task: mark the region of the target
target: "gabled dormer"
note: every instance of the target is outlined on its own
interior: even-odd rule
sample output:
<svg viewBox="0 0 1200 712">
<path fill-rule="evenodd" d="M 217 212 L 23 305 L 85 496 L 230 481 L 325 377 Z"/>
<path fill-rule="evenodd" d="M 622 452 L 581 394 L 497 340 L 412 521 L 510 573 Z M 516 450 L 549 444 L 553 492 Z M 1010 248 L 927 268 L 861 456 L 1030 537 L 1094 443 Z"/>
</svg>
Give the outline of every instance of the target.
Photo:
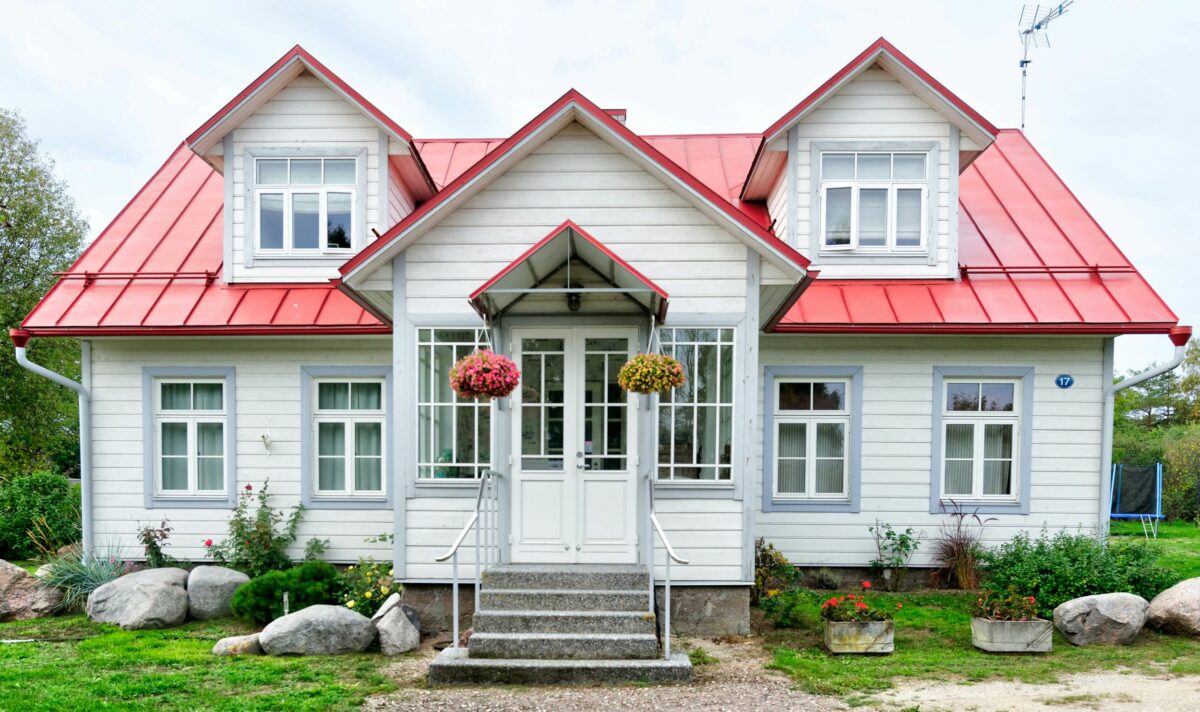
<svg viewBox="0 0 1200 712">
<path fill-rule="evenodd" d="M 888 42 L 881 38 L 766 130 L 741 198 L 766 202 L 778 235 L 808 257 L 825 278 L 948 278 L 957 275 L 958 174 L 994 140 L 998 130 Z"/>
<path fill-rule="evenodd" d="M 297 45 L 187 138 L 187 145 L 223 175 L 225 192 L 223 280 L 228 283 L 325 281 L 338 275 L 338 267 L 436 192 L 408 133 Z"/>
</svg>

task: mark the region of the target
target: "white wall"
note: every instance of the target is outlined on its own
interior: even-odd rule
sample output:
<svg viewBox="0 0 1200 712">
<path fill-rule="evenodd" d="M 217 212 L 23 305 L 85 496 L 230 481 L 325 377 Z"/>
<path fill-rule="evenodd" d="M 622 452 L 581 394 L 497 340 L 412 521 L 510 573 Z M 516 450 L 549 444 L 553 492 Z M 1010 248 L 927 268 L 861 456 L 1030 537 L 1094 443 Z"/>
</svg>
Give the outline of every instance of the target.
<svg viewBox="0 0 1200 712">
<path fill-rule="evenodd" d="M 987 525 L 987 544 L 1009 540 L 1017 531 L 1080 527 L 1094 531 L 1099 513 L 1103 364 L 1103 339 L 1091 337 L 914 337 L 764 336 L 761 354 L 762 365 L 822 365 L 863 366 L 863 380 L 863 421 L 861 513 L 762 512 L 762 425 L 759 429 L 754 447 L 759 456 L 754 487 L 754 535 L 765 537 L 797 565 L 866 565 L 876 552 L 868 527 L 878 518 L 900 530 L 909 527 L 925 531 L 924 545 L 913 563 L 926 564 L 943 515 L 930 513 L 932 384 L 933 365 L 999 365 L 1032 366 L 1035 370 L 1032 433 L 1031 507 L 1029 515 L 990 514 L 999 520 Z M 1063 372 L 1076 377 L 1071 389 L 1056 388 L 1054 378 Z M 763 423 L 761 392 L 758 405 L 759 423 Z"/>
</svg>

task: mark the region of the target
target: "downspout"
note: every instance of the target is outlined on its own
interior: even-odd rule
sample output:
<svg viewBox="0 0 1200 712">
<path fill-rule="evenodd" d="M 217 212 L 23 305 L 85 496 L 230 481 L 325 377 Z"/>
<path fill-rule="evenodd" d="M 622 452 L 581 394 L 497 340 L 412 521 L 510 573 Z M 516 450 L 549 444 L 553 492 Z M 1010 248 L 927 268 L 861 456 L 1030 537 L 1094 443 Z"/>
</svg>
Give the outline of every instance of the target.
<svg viewBox="0 0 1200 712">
<path fill-rule="evenodd" d="M 1100 487 L 1100 509 L 1098 518 L 1097 537 L 1103 542 L 1107 537 L 1109 518 L 1111 507 L 1110 494 L 1115 397 L 1118 392 L 1139 384 L 1177 368 L 1184 360 L 1186 353 L 1186 346 L 1192 335 L 1192 326 L 1177 326 L 1170 329 L 1168 335 L 1175 347 L 1174 357 L 1165 364 L 1140 374 L 1135 375 L 1114 384 L 1109 384 L 1105 386 L 1102 416 L 1102 429 Z M 1111 363 L 1112 340 L 1106 346 L 1105 363 Z"/>
<path fill-rule="evenodd" d="M 28 370 L 72 390 L 78 395 L 80 451 L 81 506 L 82 547 L 85 555 L 93 552 L 93 518 L 92 497 L 91 452 L 92 448 L 90 394 L 85 386 L 28 360 L 26 347 L 33 335 L 22 329 L 10 329 L 9 334 L 15 348 L 16 360 L 19 365 Z M 89 359 L 88 346 L 85 342 L 83 349 L 83 356 L 85 373 Z"/>
</svg>

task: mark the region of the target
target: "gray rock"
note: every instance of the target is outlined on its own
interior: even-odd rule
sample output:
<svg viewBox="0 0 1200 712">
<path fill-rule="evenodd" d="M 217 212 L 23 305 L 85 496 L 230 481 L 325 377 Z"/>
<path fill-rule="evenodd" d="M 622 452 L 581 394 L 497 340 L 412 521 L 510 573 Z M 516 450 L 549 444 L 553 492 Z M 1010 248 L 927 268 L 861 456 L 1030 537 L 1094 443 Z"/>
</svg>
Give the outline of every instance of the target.
<svg viewBox="0 0 1200 712">
<path fill-rule="evenodd" d="M 185 587 L 189 572 L 176 568 L 160 568 L 140 571 L 128 574 L 101 586 L 89 595 L 86 606 L 87 615 L 93 621 L 115 624 L 129 630 L 177 627 L 185 621 L 188 609 L 188 596 Z"/>
<path fill-rule="evenodd" d="M 1110 593 L 1082 597 L 1065 602 L 1054 609 L 1053 616 L 1054 626 L 1061 631 L 1068 641 L 1076 645 L 1107 644 L 1128 644 L 1134 640 L 1144 625 L 1147 616 L 1148 602 L 1139 596 L 1128 593 Z"/>
<path fill-rule="evenodd" d="M 392 593 L 384 602 L 372 617 L 372 621 L 378 621 L 391 610 L 397 607 L 401 609 L 415 628 L 420 632 L 421 628 L 420 618 L 416 610 L 410 606 L 406 605 L 401 602 L 401 594 L 397 593 Z"/>
<path fill-rule="evenodd" d="M 30 575 L 22 568 L 0 559 L 0 622 L 19 620 L 27 620 L 51 615 L 61 603 L 62 594 L 60 590 L 42 585 L 36 578 Z"/>
<path fill-rule="evenodd" d="M 401 606 L 397 604 L 391 607 L 382 618 L 374 622 L 379 634 L 380 647 L 382 654 L 390 656 L 405 653 L 416 649 L 420 643 L 420 630 L 418 626 L 414 625 Z"/>
<path fill-rule="evenodd" d="M 199 620 L 207 620 L 232 616 L 230 605 L 234 592 L 243 584 L 250 580 L 246 574 L 228 568 L 217 566 L 199 566 L 192 570 L 187 578 L 188 608 L 190 617 Z"/>
<path fill-rule="evenodd" d="M 364 651 L 374 642 L 377 632 L 374 624 L 366 617 L 342 606 L 328 605 L 315 605 L 272 621 L 260 634 L 259 641 L 264 651 L 270 655 L 337 655 Z"/>
<path fill-rule="evenodd" d="M 1200 636 L 1200 576 L 1183 581 L 1157 595 L 1150 603 L 1147 618 L 1148 625 L 1168 633 L 1195 636 Z"/>
<path fill-rule="evenodd" d="M 263 651 L 259 639 L 259 634 L 253 634 L 223 638 L 216 643 L 212 651 L 212 655 L 223 656 L 262 655 Z"/>
</svg>

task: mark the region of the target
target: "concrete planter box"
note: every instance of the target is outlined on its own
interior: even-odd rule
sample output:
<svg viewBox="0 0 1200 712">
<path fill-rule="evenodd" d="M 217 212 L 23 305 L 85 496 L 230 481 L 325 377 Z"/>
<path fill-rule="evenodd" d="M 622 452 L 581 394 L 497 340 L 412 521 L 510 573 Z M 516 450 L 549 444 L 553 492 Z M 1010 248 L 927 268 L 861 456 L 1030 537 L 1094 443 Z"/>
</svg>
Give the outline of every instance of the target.
<svg viewBox="0 0 1200 712">
<path fill-rule="evenodd" d="M 1053 625 L 1051 621 L 1038 619 L 1029 621 L 997 621 L 973 616 L 971 623 L 973 645 L 979 649 L 991 652 L 1034 653 L 1049 652 L 1052 648 Z"/>
<path fill-rule="evenodd" d="M 888 654 L 894 651 L 894 621 L 826 621 L 824 631 L 824 645 L 831 652 L 837 654 Z"/>
</svg>

